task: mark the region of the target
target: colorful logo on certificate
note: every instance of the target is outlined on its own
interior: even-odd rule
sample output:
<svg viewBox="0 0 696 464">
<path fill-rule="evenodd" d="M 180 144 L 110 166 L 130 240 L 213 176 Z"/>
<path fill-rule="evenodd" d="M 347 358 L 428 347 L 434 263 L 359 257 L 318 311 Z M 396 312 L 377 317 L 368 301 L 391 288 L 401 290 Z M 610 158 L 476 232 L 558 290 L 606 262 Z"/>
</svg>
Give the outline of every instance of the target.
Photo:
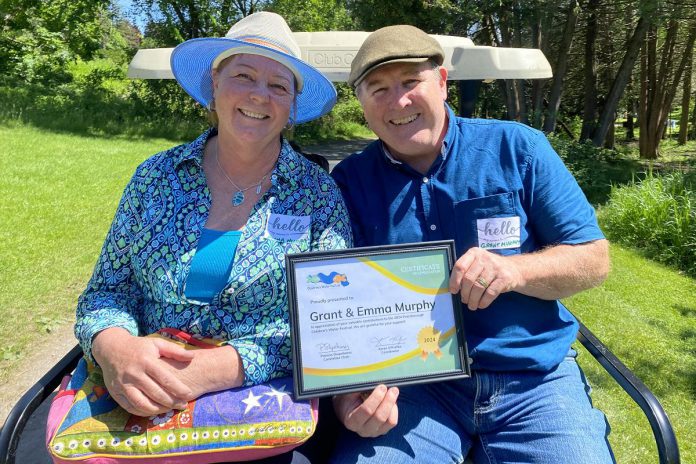
<svg viewBox="0 0 696 464">
<path fill-rule="evenodd" d="M 334 285 L 339 284 L 343 286 L 348 286 L 349 284 L 346 274 L 343 274 L 335 272 L 332 272 L 328 274 L 320 273 L 316 274 L 307 276 L 307 284 L 319 284 Z"/>
</svg>

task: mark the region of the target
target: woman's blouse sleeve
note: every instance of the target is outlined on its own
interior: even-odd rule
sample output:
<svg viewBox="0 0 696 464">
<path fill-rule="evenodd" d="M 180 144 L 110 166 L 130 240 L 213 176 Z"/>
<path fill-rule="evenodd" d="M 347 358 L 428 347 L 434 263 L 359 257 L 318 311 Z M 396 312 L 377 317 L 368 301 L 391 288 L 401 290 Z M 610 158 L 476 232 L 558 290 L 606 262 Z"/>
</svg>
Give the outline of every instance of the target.
<svg viewBox="0 0 696 464">
<path fill-rule="evenodd" d="M 92 340 L 102 330 L 113 327 L 124 328 L 134 335 L 138 335 L 138 311 L 142 306 L 142 293 L 135 279 L 131 263 L 130 250 L 132 239 L 130 227 L 137 216 L 134 211 L 137 204 L 136 187 L 132 179 L 125 190 L 87 287 L 78 300 L 76 315 L 75 334 L 86 355 L 92 360 Z"/>
</svg>

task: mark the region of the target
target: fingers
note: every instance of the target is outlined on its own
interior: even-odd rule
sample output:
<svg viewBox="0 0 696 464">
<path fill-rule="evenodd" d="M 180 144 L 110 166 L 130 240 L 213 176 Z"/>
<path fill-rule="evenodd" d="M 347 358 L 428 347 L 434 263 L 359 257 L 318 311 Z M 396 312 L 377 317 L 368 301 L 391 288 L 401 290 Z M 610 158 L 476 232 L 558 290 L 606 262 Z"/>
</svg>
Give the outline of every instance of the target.
<svg viewBox="0 0 696 464">
<path fill-rule="evenodd" d="M 139 416 L 145 417 L 163 413 L 172 409 L 152 401 L 139 390 L 135 388 L 127 388 L 125 393 L 117 392 L 110 393 L 115 401 L 123 408 L 130 413 Z"/>
<path fill-rule="evenodd" d="M 394 387 L 388 388 L 384 385 L 380 385 L 356 408 L 349 412 L 345 418 L 344 423 L 347 428 L 357 433 L 362 437 L 376 437 L 385 434 L 395 426 L 398 422 L 398 408 L 396 403 L 399 393 L 398 388 Z"/>
<path fill-rule="evenodd" d="M 187 399 L 192 399 L 190 390 L 177 379 L 169 374 L 165 375 L 160 374 L 161 378 L 146 376 L 140 377 L 137 388 L 141 394 L 152 402 L 160 405 L 168 409 L 185 409 L 187 404 Z M 178 389 L 183 390 L 181 394 L 171 393 Z M 188 396 L 185 394 L 188 390 Z"/>
<path fill-rule="evenodd" d="M 453 267 L 449 283 L 449 291 L 454 294 L 459 293 L 462 302 L 471 310 L 483 309 L 488 307 L 500 294 L 510 290 L 511 286 L 505 264 L 505 258 L 491 252 L 474 247 L 470 249 L 459 258 Z"/>
<path fill-rule="evenodd" d="M 160 356 L 182 362 L 189 362 L 193 359 L 195 353 L 191 350 L 187 350 L 183 347 L 163 339 L 153 339 L 152 341 L 159 350 Z"/>
</svg>

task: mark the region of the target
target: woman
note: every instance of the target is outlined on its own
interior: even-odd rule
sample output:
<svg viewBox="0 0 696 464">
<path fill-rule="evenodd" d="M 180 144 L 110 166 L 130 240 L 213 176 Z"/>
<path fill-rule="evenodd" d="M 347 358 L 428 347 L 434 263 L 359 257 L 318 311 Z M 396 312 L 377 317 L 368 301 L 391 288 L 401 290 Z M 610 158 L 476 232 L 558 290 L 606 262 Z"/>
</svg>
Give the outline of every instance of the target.
<svg viewBox="0 0 696 464">
<path fill-rule="evenodd" d="M 350 247 L 352 242 L 345 206 L 333 181 L 318 167 L 298 155 L 280 135 L 286 125 L 312 120 L 330 111 L 337 95 L 329 80 L 299 58 L 299 49 L 285 21 L 277 14 L 262 12 L 247 17 L 235 24 L 225 38 L 190 39 L 173 50 L 171 64 L 175 78 L 188 93 L 216 116 L 217 124 L 194 141 L 157 154 L 143 163 L 127 186 L 88 287 L 79 299 L 75 332 L 87 357 L 100 364 L 111 396 L 131 414 L 150 416 L 186 406 L 186 402 L 209 392 L 259 383 L 291 374 L 290 350 L 284 263 L 285 253 Z M 225 342 L 215 349 L 187 351 L 168 341 L 144 336 L 169 326 L 199 337 L 212 337 Z"/>
</svg>

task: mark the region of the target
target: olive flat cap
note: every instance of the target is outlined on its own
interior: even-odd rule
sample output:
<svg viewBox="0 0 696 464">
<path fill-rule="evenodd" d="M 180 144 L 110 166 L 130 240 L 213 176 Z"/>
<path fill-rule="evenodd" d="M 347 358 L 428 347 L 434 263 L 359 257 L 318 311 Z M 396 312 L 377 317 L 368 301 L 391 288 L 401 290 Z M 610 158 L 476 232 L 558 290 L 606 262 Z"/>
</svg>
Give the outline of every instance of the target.
<svg viewBox="0 0 696 464">
<path fill-rule="evenodd" d="M 444 60 L 444 52 L 438 41 L 416 27 L 408 25 L 397 25 L 381 28 L 371 33 L 365 40 L 351 63 L 351 70 L 347 83 L 355 88 L 372 70 L 389 63 L 398 62 L 423 62 L 431 59 L 441 66 Z"/>
</svg>

